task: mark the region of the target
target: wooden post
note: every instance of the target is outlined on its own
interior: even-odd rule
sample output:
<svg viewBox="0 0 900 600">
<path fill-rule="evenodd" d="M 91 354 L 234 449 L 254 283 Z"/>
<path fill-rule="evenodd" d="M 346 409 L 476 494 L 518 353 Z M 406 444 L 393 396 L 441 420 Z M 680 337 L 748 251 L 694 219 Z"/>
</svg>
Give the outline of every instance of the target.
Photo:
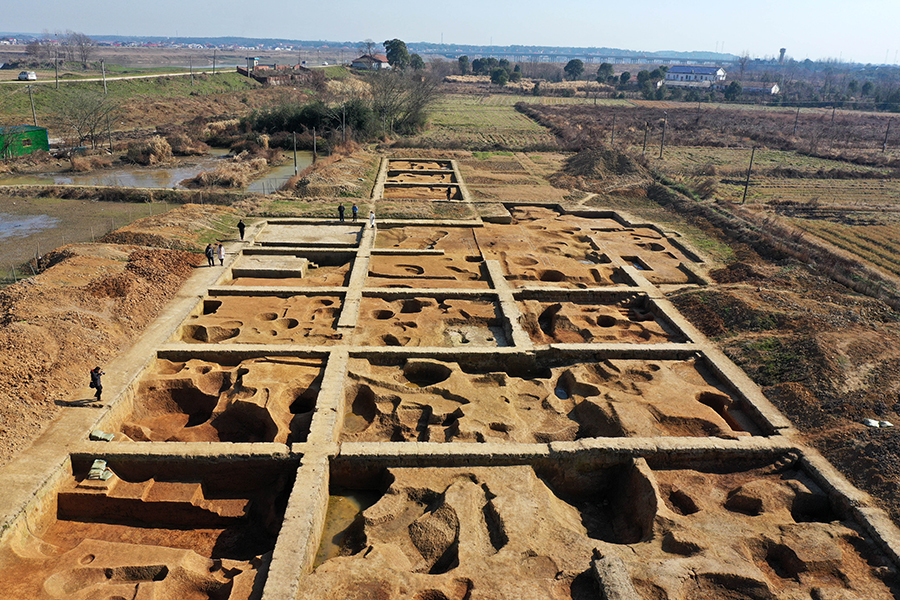
<svg viewBox="0 0 900 600">
<path fill-rule="evenodd" d="M 216 73 L 216 63 L 217 53 L 217 49 L 214 49 L 213 66 L 213 75 L 217 74 Z"/>
<path fill-rule="evenodd" d="M 105 61 L 101 59 L 101 67 L 103 83 L 104 91 L 104 95 L 108 95 L 108 91 L 105 73 Z"/>
<path fill-rule="evenodd" d="M 800 111 L 800 106 L 798 105 L 793 129 L 792 136 L 795 136 L 797 130 Z"/>
<path fill-rule="evenodd" d="M 313 128 L 313 160 L 315 163 L 317 156 L 316 132 L 315 127 L 313 127 Z"/>
<path fill-rule="evenodd" d="M 293 143 L 293 155 L 294 167 L 294 171 L 295 177 L 298 173 L 297 157 L 296 138 L 296 133 L 292 131 Z"/>
<path fill-rule="evenodd" d="M 892 118 L 893 117 L 891 117 L 888 122 L 887 126 L 883 143 L 882 152 L 883 153 L 887 152 L 886 151 L 887 144 Z"/>
<path fill-rule="evenodd" d="M 750 163 L 748 169 L 747 175 L 745 183 L 745 187 L 742 200 L 742 205 L 746 200 L 746 198 L 748 191 L 749 184 L 755 152 L 755 147 L 753 147 L 751 153 Z"/>
<path fill-rule="evenodd" d="M 193 88 L 194 84 L 194 77 L 192 63 L 192 56 L 189 56 L 189 65 L 190 73 L 191 85 Z"/>
<path fill-rule="evenodd" d="M 31 105 L 34 126 L 37 126 L 35 107 L 33 97 L 32 85 L 27 85 L 28 88 Z"/>
<path fill-rule="evenodd" d="M 616 120 L 616 116 L 614 113 L 613 118 L 612 128 L 611 135 L 611 139 L 610 146 L 614 145 L 615 137 Z"/>
<path fill-rule="evenodd" d="M 664 123 L 662 135 L 661 140 L 661 145 L 660 150 L 659 159 L 663 159 L 663 153 L 664 147 L 667 128 L 667 110 L 664 113 Z"/>
<path fill-rule="evenodd" d="M 645 130 L 643 143 L 642 156 L 645 156 L 648 138 L 649 130 L 649 122 L 645 122 Z"/>
</svg>

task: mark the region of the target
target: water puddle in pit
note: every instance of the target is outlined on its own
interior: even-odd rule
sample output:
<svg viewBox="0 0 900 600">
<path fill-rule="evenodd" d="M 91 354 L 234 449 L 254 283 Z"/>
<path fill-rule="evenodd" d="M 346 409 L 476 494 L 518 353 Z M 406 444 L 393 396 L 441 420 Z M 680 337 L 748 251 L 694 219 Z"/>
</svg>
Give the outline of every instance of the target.
<svg viewBox="0 0 900 600">
<path fill-rule="evenodd" d="M 23 216 L 4 213 L 0 213 L 0 240 L 19 237 L 27 237 L 33 234 L 44 230 L 53 229 L 59 223 L 59 219 L 45 215 L 29 215 Z"/>
<path fill-rule="evenodd" d="M 347 546 L 348 536 L 354 533 L 354 523 L 364 510 L 373 505 L 381 498 L 382 494 L 376 491 L 366 491 L 355 490 L 351 491 L 338 491 L 329 496 L 328 506 L 322 539 L 314 563 L 314 568 L 328 560 L 340 556 L 342 548 Z"/>
</svg>

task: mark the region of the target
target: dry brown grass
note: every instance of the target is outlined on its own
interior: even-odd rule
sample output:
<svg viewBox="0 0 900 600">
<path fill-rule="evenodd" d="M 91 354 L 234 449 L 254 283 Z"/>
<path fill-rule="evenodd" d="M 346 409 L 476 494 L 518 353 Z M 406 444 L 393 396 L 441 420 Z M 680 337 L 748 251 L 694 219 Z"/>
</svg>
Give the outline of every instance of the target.
<svg viewBox="0 0 900 600">
<path fill-rule="evenodd" d="M 212 171 L 202 172 L 195 177 L 181 182 L 186 188 L 207 188 L 211 187 L 240 188 L 246 187 L 255 176 L 268 168 L 268 162 L 262 158 L 254 158 L 246 161 L 237 160 L 223 165 Z"/>
<path fill-rule="evenodd" d="M 110 167 L 112 163 L 112 157 L 108 155 L 73 155 L 70 160 L 72 170 L 80 172 L 88 172 L 98 169 Z"/>
<path fill-rule="evenodd" d="M 127 160 L 142 165 L 153 165 L 168 162 L 173 158 L 172 148 L 167 140 L 159 136 L 155 136 L 147 141 L 130 144 L 127 150 L 126 155 Z"/>
</svg>

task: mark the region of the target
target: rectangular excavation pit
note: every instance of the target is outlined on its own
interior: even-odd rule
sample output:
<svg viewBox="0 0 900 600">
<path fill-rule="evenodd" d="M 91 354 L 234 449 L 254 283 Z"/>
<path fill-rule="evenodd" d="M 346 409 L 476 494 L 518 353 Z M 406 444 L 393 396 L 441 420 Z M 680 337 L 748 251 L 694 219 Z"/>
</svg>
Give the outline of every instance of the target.
<svg viewBox="0 0 900 600">
<path fill-rule="evenodd" d="M 535 344 L 571 343 L 575 344 L 594 343 L 679 343 L 688 341 L 686 336 L 658 310 L 653 300 L 642 294 L 617 292 L 613 293 L 598 292 L 545 294 L 520 292 L 517 296 L 520 309 L 522 325 Z"/>
<path fill-rule="evenodd" d="M 98 598 L 206 598 L 220 600 L 259 599 L 299 459 L 230 457 L 226 459 L 152 458 L 137 456 L 93 456 L 73 455 L 70 474 L 65 475 L 43 514 L 28 514 L 29 526 L 10 536 L 10 544 L 0 549 L 0 587 L 4 597 L 91 600 Z M 96 458 L 106 459 L 105 468 L 99 463 L 94 471 L 100 478 L 87 479 Z"/>
<path fill-rule="evenodd" d="M 406 442 L 545 443 L 609 437 L 712 437 L 732 439 L 761 434 L 760 426 L 751 420 L 744 402 L 715 377 L 702 359 L 686 351 L 682 358 L 651 358 L 602 357 L 576 352 L 568 353 L 506 354 L 502 356 L 411 358 L 383 355 L 354 356 L 350 360 L 344 387 L 344 408 L 340 438 L 342 442 Z"/>
<path fill-rule="evenodd" d="M 415 184 L 454 184 L 458 183 L 457 178 L 454 172 L 448 172 L 444 170 L 438 171 L 420 171 L 398 170 L 388 170 L 385 183 L 398 184 L 410 183 Z"/>
<path fill-rule="evenodd" d="M 382 195 L 383 199 L 405 199 L 458 200 L 463 199 L 457 185 L 425 185 L 406 183 L 385 183 Z"/>
<path fill-rule="evenodd" d="M 366 294 L 360 300 L 360 320 L 354 333 L 353 344 L 360 346 L 446 347 L 502 347 L 510 345 L 502 312 L 496 297 L 488 296 L 446 297 L 442 296 L 429 297 L 417 294 L 396 293 L 377 296 Z"/>
<path fill-rule="evenodd" d="M 503 589 L 503 597 L 614 598 L 896 598 L 898 590 L 895 565 L 877 548 L 880 543 L 838 508 L 846 503 L 831 497 L 805 471 L 794 451 L 707 450 L 704 462 L 694 448 L 673 451 L 652 450 L 643 459 L 640 454 L 612 456 L 577 450 L 544 457 L 487 453 L 481 456 L 373 457 L 351 451 L 331 462 L 331 495 L 315 571 L 301 581 L 299 599 L 337 600 L 350 589 L 376 589 L 393 598 L 402 589 L 412 597 L 453 597 L 461 579 L 471 596 Z"/>
<path fill-rule="evenodd" d="M 309 293 L 295 294 L 284 292 L 263 295 L 258 293 L 251 295 L 239 294 L 236 287 L 234 293 L 211 295 L 202 302 L 200 307 L 180 326 L 172 341 L 203 344 L 279 344 L 328 345 L 341 338 L 335 329 L 342 302 L 342 296 Z"/>
<path fill-rule="evenodd" d="M 689 283 L 691 279 L 680 266 L 690 260 L 661 233 L 653 228 L 624 227 L 613 218 L 591 218 L 569 214 L 562 214 L 557 210 L 541 206 L 519 206 L 512 209 L 513 223 L 508 225 L 491 223 L 474 231 L 484 258 L 501 261 L 506 275 L 520 286 L 525 282 L 550 282 L 562 287 L 593 287 L 606 284 L 615 276 L 616 267 L 627 265 L 637 267 L 652 283 Z"/>
<path fill-rule="evenodd" d="M 366 287 L 415 288 L 465 288 L 488 289 L 491 283 L 480 255 L 442 254 L 409 255 L 373 254 L 370 260 Z"/>
<path fill-rule="evenodd" d="M 449 255 L 481 256 L 472 226 L 452 226 L 448 224 L 438 223 L 431 227 L 413 226 L 380 227 L 375 241 L 377 249 L 416 250 L 437 250 Z"/>
<path fill-rule="evenodd" d="M 147 368 L 133 387 L 130 411 L 126 408 L 113 422 L 101 424 L 103 428 L 117 432 L 116 439 L 143 442 L 272 442 L 284 444 L 305 442 L 309 433 L 325 366 L 325 358 L 284 356 L 234 357 L 221 359 L 172 356 L 158 359 Z"/>
<path fill-rule="evenodd" d="M 245 286 L 343 287 L 348 284 L 355 255 L 347 252 L 307 250 L 290 255 L 262 255 L 258 254 L 241 256 L 231 270 L 231 279 L 222 283 L 225 285 Z"/>
<path fill-rule="evenodd" d="M 338 215 L 335 211 L 334 222 L 302 223 L 295 223 L 287 224 L 270 221 L 265 228 L 255 239 L 255 243 L 261 246 L 316 246 L 339 247 L 357 247 L 362 234 L 362 220 L 357 224 L 340 224 L 336 223 Z"/>
<path fill-rule="evenodd" d="M 387 172 L 400 171 L 438 171 L 453 170 L 452 162 L 450 160 L 430 159 L 388 159 Z"/>
</svg>

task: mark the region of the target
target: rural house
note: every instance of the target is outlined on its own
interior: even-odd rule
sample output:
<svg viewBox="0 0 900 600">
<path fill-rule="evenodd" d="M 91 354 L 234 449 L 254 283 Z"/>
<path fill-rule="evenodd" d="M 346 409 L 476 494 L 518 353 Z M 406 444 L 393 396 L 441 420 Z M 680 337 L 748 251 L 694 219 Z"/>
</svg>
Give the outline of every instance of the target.
<svg viewBox="0 0 900 600">
<path fill-rule="evenodd" d="M 46 128 L 28 125 L 19 125 L 0 128 L 0 158 L 7 158 L 29 154 L 38 151 L 49 151 L 48 133 Z"/>
<path fill-rule="evenodd" d="M 671 67 L 666 73 L 665 79 L 662 83 L 668 86 L 679 87 L 700 87 L 704 88 L 709 87 L 714 83 L 724 81 L 726 77 L 726 72 L 720 67 L 687 66 L 682 65 Z"/>
<path fill-rule="evenodd" d="M 351 68 L 366 70 L 378 70 L 391 68 L 385 55 L 375 54 L 377 55 L 363 55 L 351 62 Z"/>
</svg>

